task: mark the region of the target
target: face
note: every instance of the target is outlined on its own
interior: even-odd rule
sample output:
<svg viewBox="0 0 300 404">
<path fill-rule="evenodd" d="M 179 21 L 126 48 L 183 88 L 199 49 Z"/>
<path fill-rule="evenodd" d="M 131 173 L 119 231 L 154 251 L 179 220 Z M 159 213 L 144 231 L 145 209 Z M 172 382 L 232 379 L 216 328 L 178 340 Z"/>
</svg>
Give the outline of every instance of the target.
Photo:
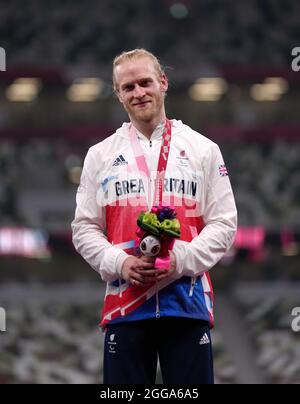
<svg viewBox="0 0 300 404">
<path fill-rule="evenodd" d="M 152 60 L 146 57 L 142 57 L 134 61 L 128 61 L 118 65 L 115 69 L 115 77 L 118 97 L 133 122 L 141 122 L 146 123 L 158 119 L 163 119 L 164 115 L 164 95 L 168 88 L 168 82 L 165 75 L 159 76 Z"/>
</svg>

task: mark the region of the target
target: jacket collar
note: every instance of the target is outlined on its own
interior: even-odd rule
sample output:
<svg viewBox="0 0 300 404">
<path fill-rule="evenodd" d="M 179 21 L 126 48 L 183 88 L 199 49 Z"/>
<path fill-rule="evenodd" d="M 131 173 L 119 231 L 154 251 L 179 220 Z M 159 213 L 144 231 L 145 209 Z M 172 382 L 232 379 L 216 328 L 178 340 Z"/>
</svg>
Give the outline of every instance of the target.
<svg viewBox="0 0 300 404">
<path fill-rule="evenodd" d="M 129 122 L 125 122 L 116 132 L 116 134 L 124 138 L 130 139 L 129 138 L 129 130 L 131 123 Z M 184 126 L 181 120 L 177 120 L 173 119 L 171 120 L 172 128 L 172 135 L 173 135 L 184 130 Z M 152 140 L 161 138 L 163 131 L 164 126 L 163 124 L 159 124 L 153 133 L 151 139 Z M 137 131 L 138 133 L 138 137 L 141 138 L 148 140 L 144 135 Z"/>
</svg>

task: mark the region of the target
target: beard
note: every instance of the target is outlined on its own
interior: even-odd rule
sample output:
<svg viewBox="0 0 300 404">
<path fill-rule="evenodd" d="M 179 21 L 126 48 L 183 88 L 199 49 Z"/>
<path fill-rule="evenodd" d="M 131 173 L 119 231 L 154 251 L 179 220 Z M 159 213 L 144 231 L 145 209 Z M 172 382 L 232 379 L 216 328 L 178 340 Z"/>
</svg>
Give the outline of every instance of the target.
<svg viewBox="0 0 300 404">
<path fill-rule="evenodd" d="M 145 123 L 150 122 L 158 115 L 159 115 L 163 107 L 163 98 L 159 99 L 152 100 L 151 104 L 147 104 L 149 105 L 145 108 L 140 109 L 132 107 L 130 108 L 126 108 L 126 110 L 130 117 L 137 121 L 140 121 Z"/>
<path fill-rule="evenodd" d="M 131 115 L 135 118 L 133 119 L 139 120 L 146 123 L 146 122 L 150 122 L 155 116 L 156 115 L 156 111 L 152 108 L 148 108 L 145 110 L 137 111 L 133 111 L 135 112 Z"/>
</svg>

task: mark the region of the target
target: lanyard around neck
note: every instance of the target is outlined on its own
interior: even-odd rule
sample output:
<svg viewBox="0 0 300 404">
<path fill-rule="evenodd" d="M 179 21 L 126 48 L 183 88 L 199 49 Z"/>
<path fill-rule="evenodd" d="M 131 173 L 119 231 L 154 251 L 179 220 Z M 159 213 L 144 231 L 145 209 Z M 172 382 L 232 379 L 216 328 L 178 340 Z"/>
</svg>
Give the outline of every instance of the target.
<svg viewBox="0 0 300 404">
<path fill-rule="evenodd" d="M 153 206 L 162 205 L 164 184 L 165 173 L 167 165 L 169 155 L 171 139 L 171 124 L 170 120 L 166 119 L 164 131 L 162 137 L 162 142 L 158 164 L 157 170 L 157 174 L 155 182 L 155 190 L 154 195 Z M 142 173 L 148 178 L 150 178 L 150 174 L 148 166 L 143 152 L 137 136 L 136 130 L 131 123 L 130 132 L 130 138 L 138 170 Z"/>
</svg>

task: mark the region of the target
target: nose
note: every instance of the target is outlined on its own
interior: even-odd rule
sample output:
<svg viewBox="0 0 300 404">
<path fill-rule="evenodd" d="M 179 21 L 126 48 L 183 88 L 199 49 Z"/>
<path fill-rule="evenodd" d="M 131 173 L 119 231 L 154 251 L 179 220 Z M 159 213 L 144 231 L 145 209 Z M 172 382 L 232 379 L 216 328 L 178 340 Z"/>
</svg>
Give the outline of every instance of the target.
<svg viewBox="0 0 300 404">
<path fill-rule="evenodd" d="M 135 98 L 143 98 L 145 94 L 145 90 L 144 88 L 139 86 L 140 85 L 136 85 L 134 89 L 134 90 L 133 94 Z"/>
</svg>

